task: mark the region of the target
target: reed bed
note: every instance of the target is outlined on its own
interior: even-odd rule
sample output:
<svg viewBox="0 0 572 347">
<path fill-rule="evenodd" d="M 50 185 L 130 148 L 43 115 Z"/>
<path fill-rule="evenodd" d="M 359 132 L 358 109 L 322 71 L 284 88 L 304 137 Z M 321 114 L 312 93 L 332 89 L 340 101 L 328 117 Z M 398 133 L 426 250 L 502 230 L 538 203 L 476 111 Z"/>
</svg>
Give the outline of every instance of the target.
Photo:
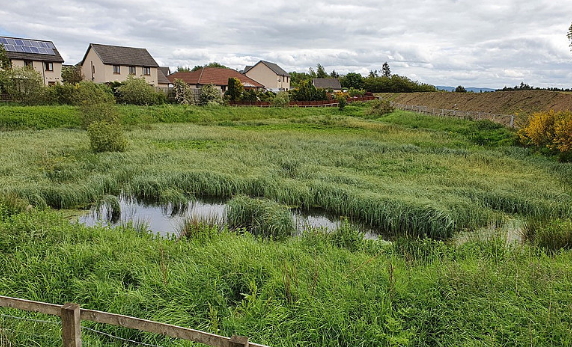
<svg viewBox="0 0 572 347">
<path fill-rule="evenodd" d="M 0 133 L 0 153 L 7 160 L 0 163 L 0 188 L 3 194 L 13 193 L 30 201 L 32 205 L 59 208 L 85 208 L 107 195 L 123 195 L 145 200 L 182 205 L 186 200 L 208 196 L 229 198 L 238 195 L 267 198 L 293 207 L 306 208 L 320 207 L 338 215 L 362 221 L 389 235 L 408 235 L 446 239 L 459 230 L 474 230 L 492 224 L 501 224 L 509 215 L 563 217 L 570 214 L 572 197 L 569 179 L 569 164 L 557 164 L 514 147 L 486 147 L 474 145 L 466 134 L 471 122 L 457 121 L 447 126 L 442 119 L 423 118 L 422 122 L 410 117 L 406 122 L 390 117 L 381 120 L 392 124 L 350 117 L 337 111 L 267 110 L 159 106 L 152 108 L 120 107 L 124 119 L 133 119 L 139 111 L 141 117 L 126 134 L 131 145 L 128 152 L 92 154 L 86 134 L 80 130 L 50 129 L 39 131 L 14 131 Z M 361 106 L 353 106 L 347 112 L 358 114 L 366 109 Z M 146 121 L 149 127 L 138 127 Z"/>
</svg>

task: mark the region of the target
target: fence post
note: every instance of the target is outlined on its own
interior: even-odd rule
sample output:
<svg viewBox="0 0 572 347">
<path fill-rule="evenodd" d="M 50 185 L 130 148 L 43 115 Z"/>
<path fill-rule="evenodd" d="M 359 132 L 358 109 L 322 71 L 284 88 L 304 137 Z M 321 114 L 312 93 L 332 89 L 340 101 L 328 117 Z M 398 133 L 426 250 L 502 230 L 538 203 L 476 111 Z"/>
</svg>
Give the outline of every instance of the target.
<svg viewBox="0 0 572 347">
<path fill-rule="evenodd" d="M 62 330 L 63 347 L 82 347 L 81 334 L 81 329 L 80 306 L 77 304 L 71 303 L 67 303 L 62 306 L 61 310 Z"/>
<path fill-rule="evenodd" d="M 249 346 L 248 337 L 233 335 L 230 340 L 229 345 L 229 347 L 247 347 Z"/>
</svg>

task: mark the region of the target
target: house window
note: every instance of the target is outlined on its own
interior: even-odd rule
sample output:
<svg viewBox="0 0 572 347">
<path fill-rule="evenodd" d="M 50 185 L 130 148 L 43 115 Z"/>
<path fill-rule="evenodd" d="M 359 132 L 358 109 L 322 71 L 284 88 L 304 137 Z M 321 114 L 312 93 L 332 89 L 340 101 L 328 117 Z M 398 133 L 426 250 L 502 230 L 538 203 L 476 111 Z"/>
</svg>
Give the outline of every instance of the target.
<svg viewBox="0 0 572 347">
<path fill-rule="evenodd" d="M 129 74 L 131 75 L 135 75 L 136 73 L 136 67 L 134 66 L 130 66 L 129 69 Z"/>
<path fill-rule="evenodd" d="M 116 65 L 114 65 L 113 68 L 113 73 L 116 74 L 120 74 L 120 66 Z"/>
<path fill-rule="evenodd" d="M 25 67 L 33 68 L 33 62 L 28 60 L 26 60 L 24 61 Z"/>
<path fill-rule="evenodd" d="M 51 62 L 46 62 L 44 63 L 45 69 L 45 71 L 52 71 L 54 70 L 53 63 Z"/>
<path fill-rule="evenodd" d="M 55 86 L 56 84 L 57 83 L 53 81 L 49 81 L 48 84 L 48 86 Z"/>
<path fill-rule="evenodd" d="M 143 74 L 146 75 L 150 75 L 151 73 L 151 68 L 149 67 L 143 67 Z"/>
</svg>

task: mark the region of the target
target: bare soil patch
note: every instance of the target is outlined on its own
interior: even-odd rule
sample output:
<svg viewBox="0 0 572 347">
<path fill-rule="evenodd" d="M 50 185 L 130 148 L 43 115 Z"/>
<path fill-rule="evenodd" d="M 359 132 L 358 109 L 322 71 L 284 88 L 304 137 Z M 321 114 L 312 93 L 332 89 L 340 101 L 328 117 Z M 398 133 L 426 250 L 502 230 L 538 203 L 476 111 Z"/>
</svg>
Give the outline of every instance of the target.
<svg viewBox="0 0 572 347">
<path fill-rule="evenodd" d="M 525 115 L 537 112 L 553 110 L 557 111 L 572 110 L 572 94 L 568 93 L 536 90 L 529 90 L 525 91 L 505 91 L 481 93 L 466 93 L 444 92 L 418 93 L 402 93 L 380 94 L 381 97 L 401 104 L 421 106 L 426 106 L 431 108 L 467 111 L 473 111 L 488 112 L 496 114 L 519 115 Z"/>
</svg>

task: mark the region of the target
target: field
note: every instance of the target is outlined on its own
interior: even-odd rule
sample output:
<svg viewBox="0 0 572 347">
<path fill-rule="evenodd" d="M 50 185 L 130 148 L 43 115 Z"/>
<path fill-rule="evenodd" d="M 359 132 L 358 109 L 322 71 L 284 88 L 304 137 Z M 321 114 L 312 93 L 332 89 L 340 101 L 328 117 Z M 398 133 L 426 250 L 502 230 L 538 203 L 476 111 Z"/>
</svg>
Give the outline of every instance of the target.
<svg viewBox="0 0 572 347">
<path fill-rule="evenodd" d="M 445 109 L 465 111 L 489 112 L 495 114 L 518 115 L 527 115 L 531 113 L 552 110 L 559 111 L 572 110 L 572 94 L 568 93 L 536 90 L 527 90 L 525 91 L 510 91 L 486 93 L 455 93 L 449 92 L 427 93 L 417 93 L 385 94 L 384 97 L 392 100 L 398 103 L 409 105 L 422 106 L 438 109 Z"/>
<path fill-rule="evenodd" d="M 367 115 L 367 103 L 344 108 L 282 109 L 165 106 L 147 107 L 118 106 L 129 143 L 127 152 L 92 154 L 77 108 L 69 107 L 0 107 L 0 186 L 4 201 L 0 203 L 0 294 L 55 303 L 76 302 L 87 308 L 126 314 L 228 335 L 239 334 L 272 346 L 414 346 L 459 345 L 474 346 L 571 345 L 571 251 L 544 247 L 530 237 L 519 243 L 506 242 L 508 232 L 526 235 L 530 223 L 541 227 L 546 220 L 567 220 L 572 212 L 572 166 L 513 145 L 515 133 L 488 123 L 428 117 L 400 111 L 374 119 Z M 363 240 L 359 232 L 348 227 L 329 234 L 321 230 L 306 230 L 301 236 L 274 240 L 246 232 L 197 222 L 188 238 L 160 239 L 133 225 L 117 229 L 79 226 L 69 216 L 109 196 L 122 194 L 167 203 L 202 197 L 255 197 L 288 206 L 321 209 L 368 224 L 380 231 L 381 240 Z M 36 337 L 29 322 L 6 317 L 23 313 L 0 310 L 0 338 L 18 345 L 57 345 L 58 333 L 48 330 Z M 98 325 L 93 327 L 113 335 L 168 346 L 184 343 Z M 104 345 L 112 340 L 92 333 L 88 345 Z"/>
</svg>

